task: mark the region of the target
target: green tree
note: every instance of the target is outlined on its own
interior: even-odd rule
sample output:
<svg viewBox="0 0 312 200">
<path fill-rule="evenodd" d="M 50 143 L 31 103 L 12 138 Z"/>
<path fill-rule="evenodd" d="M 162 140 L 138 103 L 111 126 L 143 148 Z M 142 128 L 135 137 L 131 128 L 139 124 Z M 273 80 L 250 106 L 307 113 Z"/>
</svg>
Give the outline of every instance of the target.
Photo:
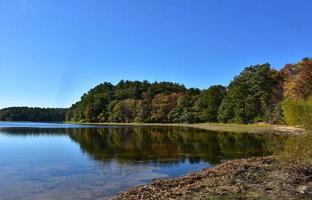
<svg viewBox="0 0 312 200">
<path fill-rule="evenodd" d="M 220 106 L 219 111 L 218 117 L 219 121 L 224 122 L 249 123 L 257 121 L 268 121 L 271 113 L 275 106 L 276 105 L 272 105 L 271 100 L 274 93 L 273 90 L 279 83 L 277 78 L 278 72 L 272 69 L 269 64 L 263 64 L 248 67 L 238 76 L 231 82 L 228 88 L 227 94 Z"/>
<path fill-rule="evenodd" d="M 200 90 L 195 88 L 190 88 L 192 89 L 187 90 L 187 92 L 179 97 L 177 101 L 177 104 L 175 108 L 171 110 L 168 116 L 170 122 L 179 123 L 195 123 L 199 121 L 196 111 L 195 104 L 201 92 Z"/>
<path fill-rule="evenodd" d="M 218 117 L 218 112 L 220 105 L 226 94 L 226 89 L 225 87 L 220 85 L 215 85 L 217 86 L 212 86 L 208 89 L 203 91 L 201 95 L 199 97 L 196 103 L 196 108 L 198 111 L 198 116 L 201 122 L 216 122 Z"/>
</svg>

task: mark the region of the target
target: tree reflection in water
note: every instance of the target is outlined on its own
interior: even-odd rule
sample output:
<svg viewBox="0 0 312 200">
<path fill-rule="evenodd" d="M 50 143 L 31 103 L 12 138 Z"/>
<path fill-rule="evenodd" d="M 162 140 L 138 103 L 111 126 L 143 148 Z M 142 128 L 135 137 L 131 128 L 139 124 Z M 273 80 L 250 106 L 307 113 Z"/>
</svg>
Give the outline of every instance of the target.
<svg viewBox="0 0 312 200">
<path fill-rule="evenodd" d="M 184 161 L 187 159 L 192 163 L 196 163 L 201 161 L 205 161 L 212 164 L 216 164 L 228 159 L 256 156 L 260 156 L 270 154 L 270 150 L 272 146 L 280 145 L 284 139 L 280 136 L 240 133 L 214 132 L 190 128 L 156 127 L 120 127 L 116 128 L 97 128 L 75 129 L 68 129 L 67 131 L 71 139 L 79 144 L 83 152 L 87 153 L 97 160 L 107 160 L 114 159 L 120 162 L 134 161 L 163 163 L 173 162 L 172 163 Z"/>
</svg>

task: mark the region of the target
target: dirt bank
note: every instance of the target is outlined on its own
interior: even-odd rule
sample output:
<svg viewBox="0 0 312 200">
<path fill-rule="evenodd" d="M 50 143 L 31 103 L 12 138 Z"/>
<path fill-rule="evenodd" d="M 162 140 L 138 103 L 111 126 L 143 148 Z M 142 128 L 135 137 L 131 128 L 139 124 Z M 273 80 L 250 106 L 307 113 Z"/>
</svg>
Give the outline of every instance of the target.
<svg viewBox="0 0 312 200">
<path fill-rule="evenodd" d="M 147 199 L 156 200 L 179 199 L 267 199 L 312 199 L 312 178 L 307 174 L 297 173 L 290 169 L 281 168 L 279 163 L 273 157 L 264 157 L 262 158 L 253 158 L 229 161 L 209 169 L 202 170 L 202 171 L 174 179 L 164 179 L 158 180 L 148 185 L 136 187 L 117 196 L 115 200 L 127 199 L 130 200 Z"/>
</svg>

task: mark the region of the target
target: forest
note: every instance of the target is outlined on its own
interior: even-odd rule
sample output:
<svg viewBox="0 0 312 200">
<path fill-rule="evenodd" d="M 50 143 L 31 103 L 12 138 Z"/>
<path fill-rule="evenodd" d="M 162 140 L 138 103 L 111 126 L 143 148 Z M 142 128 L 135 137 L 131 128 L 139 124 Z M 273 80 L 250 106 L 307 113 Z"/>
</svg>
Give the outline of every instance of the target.
<svg viewBox="0 0 312 200">
<path fill-rule="evenodd" d="M 220 85 L 213 85 L 207 89 L 187 88 L 183 85 L 170 82 L 126 81 L 122 80 L 117 85 L 107 82 L 98 85 L 83 95 L 79 101 L 75 103 L 68 109 L 46 108 L 13 107 L 0 110 L 0 120 L 5 121 L 60 121 L 83 122 L 120 122 L 129 123 L 133 122 L 144 123 L 191 123 L 210 122 L 233 123 L 250 123 L 265 122 L 275 124 L 285 124 L 312 129 L 312 58 L 305 58 L 294 64 L 287 64 L 280 70 L 276 70 L 269 63 L 249 66 L 233 79 L 227 87 Z"/>
<path fill-rule="evenodd" d="M 232 80 L 228 87 L 220 85 L 215 85 L 203 90 L 195 88 L 187 88 L 183 85 L 169 82 L 157 82 L 151 83 L 147 81 L 121 81 L 115 85 L 105 82 L 95 87 L 82 96 L 81 100 L 71 106 L 66 115 L 66 121 L 83 122 L 119 122 L 166 123 L 188 123 L 211 122 L 234 123 L 247 123 L 266 122 L 280 124 L 298 125 L 307 128 L 311 128 L 312 116 L 312 58 L 304 58 L 300 62 L 293 64 L 287 64 L 280 70 L 276 70 L 268 63 L 246 67 L 241 73 Z"/>
<path fill-rule="evenodd" d="M 65 121 L 65 117 L 66 115 L 67 109 L 57 108 L 42 108 L 22 107 L 8 107 L 10 108 L 5 108 L 0 110 L 0 121 L 29 121 L 40 122 L 52 122 L 50 121 L 60 122 Z"/>
</svg>

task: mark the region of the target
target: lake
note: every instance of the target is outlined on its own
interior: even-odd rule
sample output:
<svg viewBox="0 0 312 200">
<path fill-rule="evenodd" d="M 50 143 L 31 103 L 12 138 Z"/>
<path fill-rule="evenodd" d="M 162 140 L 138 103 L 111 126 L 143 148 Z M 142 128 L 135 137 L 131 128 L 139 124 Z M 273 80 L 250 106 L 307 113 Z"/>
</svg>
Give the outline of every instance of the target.
<svg viewBox="0 0 312 200">
<path fill-rule="evenodd" d="M 155 179 L 181 176 L 193 172 L 218 164 L 230 159 L 267 155 L 271 146 L 280 144 L 282 140 L 281 136 L 239 133 L 212 132 L 198 129 L 175 127 L 127 126 L 93 126 L 45 123 L 24 123 L 0 122 L 0 200 L 22 199 L 26 200 L 35 199 L 45 200 L 68 199 L 73 200 L 96 199 L 107 199 L 134 186 L 151 182 Z"/>
</svg>

